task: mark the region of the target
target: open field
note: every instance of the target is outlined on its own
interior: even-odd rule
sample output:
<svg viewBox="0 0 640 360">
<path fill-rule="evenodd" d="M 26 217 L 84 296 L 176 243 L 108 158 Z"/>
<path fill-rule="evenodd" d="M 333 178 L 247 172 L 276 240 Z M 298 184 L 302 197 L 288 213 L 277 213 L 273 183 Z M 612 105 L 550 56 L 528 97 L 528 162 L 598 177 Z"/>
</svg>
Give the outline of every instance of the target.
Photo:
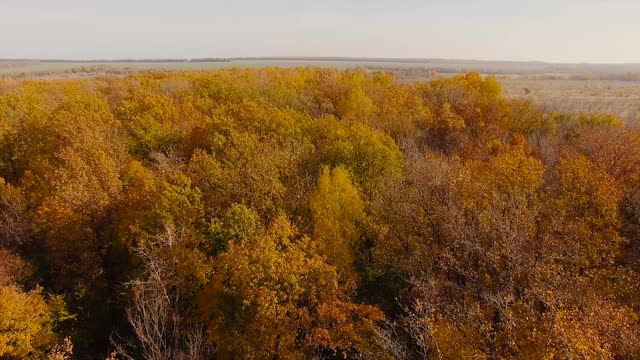
<svg viewBox="0 0 640 360">
<path fill-rule="evenodd" d="M 611 113 L 624 121 L 629 126 L 640 127 L 640 81 L 582 80 L 556 79 L 555 80 L 533 79 L 524 77 L 502 76 L 498 78 L 502 84 L 505 97 L 529 99 L 550 111 L 571 112 L 588 112 Z"/>
<path fill-rule="evenodd" d="M 5 74 L 66 71 L 82 68 L 93 67 L 115 70 L 148 70 L 152 69 L 173 70 L 203 70 L 225 68 L 255 68 L 273 66 L 284 67 L 316 66 L 321 67 L 344 68 L 364 67 L 372 69 L 435 70 L 444 73 L 454 73 L 475 71 L 480 73 L 503 74 L 526 74 L 530 75 L 545 74 L 592 74 L 601 77 L 626 77 L 640 74 L 640 64 L 571 64 L 536 62 L 425 59 L 360 58 L 318 57 L 257 57 L 250 58 L 207 59 L 127 60 L 98 60 L 86 61 L 64 60 L 0 60 L 0 74 Z"/>
<path fill-rule="evenodd" d="M 470 64 L 465 65 L 442 62 L 415 62 L 359 60 L 301 59 L 246 59 L 242 60 L 216 61 L 125 61 L 103 62 L 97 61 L 93 62 L 39 61 L 17 61 L 0 63 L 0 74 L 5 74 L 51 72 L 72 72 L 75 68 L 76 72 L 84 68 L 99 68 L 106 71 L 167 70 L 212 70 L 226 68 L 297 67 L 309 66 L 326 67 L 344 69 L 362 67 L 373 69 L 437 69 L 449 72 L 464 72 L 473 69 L 477 69 L 481 72 L 499 72 L 497 67 L 477 66 Z M 518 70 L 513 68 L 508 71 Z"/>
<path fill-rule="evenodd" d="M 343 61 L 301 61 L 289 60 L 285 61 L 267 60 L 240 60 L 236 61 L 187 62 L 97 62 L 32 62 L 10 66 L 0 67 L 0 74 L 4 74 L 50 72 L 70 72 L 75 69 L 78 73 L 82 68 L 100 69 L 113 72 L 122 71 L 161 70 L 174 70 L 178 71 L 199 70 L 212 70 L 226 68 L 257 68 L 273 66 L 284 67 L 316 66 L 320 67 L 347 68 L 376 65 L 387 66 L 390 68 L 401 66 L 401 64 L 391 63 L 367 63 Z"/>
<path fill-rule="evenodd" d="M 339 58 L 234 58 L 232 59 L 188 60 L 97 61 L 29 60 L 0 60 L 0 77 L 23 79 L 35 78 L 42 79 L 87 78 L 102 76 L 124 75 L 131 72 L 155 70 L 168 71 L 191 71 L 241 68 L 281 67 L 285 68 L 311 66 L 342 69 L 365 68 L 375 71 L 395 71 L 401 81 L 425 81 L 437 76 L 449 76 L 460 73 L 475 71 L 484 74 L 497 74 L 507 97 L 529 99 L 550 111 L 613 113 L 631 126 L 640 126 L 640 64 L 603 65 L 593 64 L 555 64 L 539 62 L 480 61 L 466 60 L 418 59 L 361 59 Z"/>
</svg>

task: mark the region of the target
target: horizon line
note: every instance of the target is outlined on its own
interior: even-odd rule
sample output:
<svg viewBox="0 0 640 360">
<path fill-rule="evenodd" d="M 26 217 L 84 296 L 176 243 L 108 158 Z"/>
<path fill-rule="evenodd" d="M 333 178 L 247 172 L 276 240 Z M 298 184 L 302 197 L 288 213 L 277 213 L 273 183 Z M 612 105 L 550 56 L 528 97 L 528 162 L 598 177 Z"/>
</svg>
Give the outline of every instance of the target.
<svg viewBox="0 0 640 360">
<path fill-rule="evenodd" d="M 342 56 L 235 56 L 231 57 L 180 57 L 176 58 L 170 57 L 158 57 L 102 58 L 23 58 L 0 58 L 0 61 L 24 61 L 57 62 L 83 63 L 92 62 L 96 63 L 135 62 L 217 62 L 251 60 L 264 61 L 272 60 L 279 61 L 293 61 L 297 60 L 310 61 L 324 61 L 381 62 L 414 63 L 432 63 L 445 62 L 478 63 L 529 64 L 554 65 L 580 65 L 603 66 L 619 66 L 640 65 L 640 62 L 635 63 L 625 62 L 620 63 L 580 62 L 562 62 L 538 60 L 498 60 L 451 58 L 438 58 L 416 57 L 401 58 L 391 57 L 364 57 Z"/>
</svg>

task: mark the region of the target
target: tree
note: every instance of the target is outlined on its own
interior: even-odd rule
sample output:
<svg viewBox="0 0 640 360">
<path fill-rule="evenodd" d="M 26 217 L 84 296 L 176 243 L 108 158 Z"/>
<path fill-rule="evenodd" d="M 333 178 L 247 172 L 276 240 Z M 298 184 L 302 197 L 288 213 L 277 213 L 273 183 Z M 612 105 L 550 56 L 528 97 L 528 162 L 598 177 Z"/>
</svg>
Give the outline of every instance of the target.
<svg viewBox="0 0 640 360">
<path fill-rule="evenodd" d="M 42 357 L 55 340 L 53 329 L 54 319 L 52 309 L 47 303 L 39 288 L 29 292 L 24 292 L 14 286 L 0 286 L 0 357 L 14 358 L 21 359 Z"/>
<path fill-rule="evenodd" d="M 27 244 L 30 240 L 32 236 L 33 230 L 29 217 L 26 211 L 26 200 L 20 190 L 6 183 L 3 178 L 0 178 L 0 247 L 9 248 L 15 248 L 21 245 Z"/>
<path fill-rule="evenodd" d="M 192 360 L 208 359 L 214 349 L 207 344 L 203 328 L 197 324 L 190 324 L 185 316 L 185 307 L 189 307 L 189 297 L 184 285 L 185 277 L 179 263 L 186 261 L 192 266 L 196 265 L 193 259 L 185 258 L 181 249 L 188 235 L 168 226 L 165 233 L 158 236 L 155 245 L 143 243 L 136 250 L 136 254 L 142 263 L 143 269 L 138 278 L 129 282 L 128 286 L 131 292 L 131 303 L 125 313 L 137 340 L 134 345 L 116 344 L 120 354 L 132 359 L 131 353 L 138 353 L 145 359 L 153 360 L 176 359 Z"/>
<path fill-rule="evenodd" d="M 375 308 L 350 302 L 349 294 L 339 287 L 336 270 L 315 253 L 317 245 L 305 238 L 294 240 L 295 230 L 285 218 L 279 216 L 264 235 L 242 241 L 229 243 L 227 252 L 220 255 L 215 268 L 215 275 L 202 293 L 199 301 L 202 318 L 208 325 L 209 338 L 217 347 L 218 354 L 223 357 L 234 354 L 249 358 L 295 358 L 324 349 L 348 353 L 368 350 L 376 321 L 382 318 L 382 314 Z"/>
<path fill-rule="evenodd" d="M 135 358 L 447 358 L 523 359 L 599 358 L 634 359 L 640 354 L 640 134 L 612 115 L 552 113 L 530 102 L 505 98 L 495 77 L 472 73 L 415 83 L 403 72 L 303 68 L 293 69 L 264 68 L 193 72 L 153 71 L 126 76 L 76 80 L 18 81 L 0 85 L 0 353 L 2 357 L 101 358 L 111 350 L 108 336 L 116 331 L 120 354 Z M 63 298 L 76 317 L 70 322 L 61 306 Z"/>
<path fill-rule="evenodd" d="M 172 132 L 172 127 L 175 121 L 176 111 L 175 107 L 171 99 L 165 95 L 152 93 L 141 91 L 133 94 L 125 99 L 123 99 L 114 112 L 115 116 L 121 121 L 130 134 L 131 140 L 129 145 L 132 152 L 144 157 L 150 155 L 152 152 L 165 150 L 176 144 L 178 140 Z"/>
<path fill-rule="evenodd" d="M 406 283 L 406 297 L 400 300 L 402 316 L 399 325 L 405 334 L 404 342 L 410 351 L 436 357 L 455 357 L 486 356 L 489 360 L 517 353 L 530 335 L 528 325 L 519 324 L 520 317 L 535 318 L 535 292 L 538 288 L 536 272 L 544 263 L 545 237 L 540 235 L 539 221 L 543 165 L 528 154 L 525 144 L 515 143 L 490 160 L 464 163 L 429 154 L 405 168 L 404 177 L 390 179 L 379 205 L 390 223 L 382 229 L 382 237 L 374 251 L 380 261 L 398 272 Z"/>
<path fill-rule="evenodd" d="M 364 203 L 358 190 L 351 182 L 349 172 L 340 167 L 332 168 L 324 167 L 318 181 L 317 188 L 310 198 L 310 207 L 314 229 L 313 236 L 319 247 L 319 253 L 325 257 L 328 263 L 336 267 L 340 275 L 350 278 L 354 276 L 354 263 L 359 250 L 359 242 L 360 233 L 358 224 L 363 218 Z"/>
<path fill-rule="evenodd" d="M 312 135 L 312 142 L 317 148 L 320 153 L 320 161 L 324 164 L 328 164 L 335 167 L 342 166 L 348 169 L 357 183 L 365 183 L 396 170 L 400 166 L 403 156 L 394 140 L 387 135 L 379 133 L 364 125 L 358 124 L 344 124 L 332 117 L 323 117 L 322 119 L 318 119 L 310 130 Z"/>
<path fill-rule="evenodd" d="M 583 268 L 597 267 L 606 264 L 612 264 L 619 251 L 623 240 L 617 231 L 620 225 L 618 206 L 620 199 L 620 193 L 613 179 L 604 171 L 596 166 L 585 157 L 579 157 L 563 160 L 558 166 L 559 178 L 559 185 L 557 198 L 559 210 L 566 212 L 566 222 L 563 228 L 563 238 L 569 251 L 565 254 L 567 263 Z"/>
<path fill-rule="evenodd" d="M 80 154 L 66 147 L 59 155 L 62 166 L 47 175 L 49 193 L 45 196 L 36 213 L 36 223 L 44 234 L 48 253 L 47 261 L 58 289 L 79 290 L 91 285 L 99 276 L 101 269 L 100 254 L 104 245 L 99 237 L 99 229 L 105 225 L 109 210 L 121 190 L 122 184 L 119 178 L 118 164 L 104 152 L 98 151 L 88 154 Z"/>
</svg>

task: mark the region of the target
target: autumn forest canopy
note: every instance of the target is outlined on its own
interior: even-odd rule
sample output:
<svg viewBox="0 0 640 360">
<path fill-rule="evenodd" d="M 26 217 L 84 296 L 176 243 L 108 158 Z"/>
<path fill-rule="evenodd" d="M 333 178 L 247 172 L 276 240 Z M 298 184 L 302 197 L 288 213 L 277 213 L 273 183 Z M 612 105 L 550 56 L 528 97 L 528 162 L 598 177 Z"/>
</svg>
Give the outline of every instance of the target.
<svg viewBox="0 0 640 360">
<path fill-rule="evenodd" d="M 389 73 L 351 70 L 265 68 L 257 70 L 228 69 L 211 72 L 154 72 L 81 80 L 0 82 L 0 359 L 474 359 L 640 359 L 640 134 L 612 115 L 551 113 L 529 102 L 504 98 L 498 81 L 473 73 L 426 82 L 399 82 Z"/>
</svg>

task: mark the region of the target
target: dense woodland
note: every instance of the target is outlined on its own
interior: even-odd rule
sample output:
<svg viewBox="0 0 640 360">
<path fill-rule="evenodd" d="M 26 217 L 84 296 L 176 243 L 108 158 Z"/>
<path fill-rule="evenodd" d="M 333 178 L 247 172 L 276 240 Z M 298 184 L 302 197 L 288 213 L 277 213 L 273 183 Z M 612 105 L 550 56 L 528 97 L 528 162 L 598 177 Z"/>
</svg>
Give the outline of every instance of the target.
<svg viewBox="0 0 640 360">
<path fill-rule="evenodd" d="M 547 113 L 529 102 L 503 99 L 499 82 L 474 73 L 430 82 L 401 83 L 386 73 L 299 68 L 180 73 L 152 73 L 84 80 L 0 82 L 0 359 L 302 359 L 640 359 L 640 135 L 611 115 Z"/>
</svg>

